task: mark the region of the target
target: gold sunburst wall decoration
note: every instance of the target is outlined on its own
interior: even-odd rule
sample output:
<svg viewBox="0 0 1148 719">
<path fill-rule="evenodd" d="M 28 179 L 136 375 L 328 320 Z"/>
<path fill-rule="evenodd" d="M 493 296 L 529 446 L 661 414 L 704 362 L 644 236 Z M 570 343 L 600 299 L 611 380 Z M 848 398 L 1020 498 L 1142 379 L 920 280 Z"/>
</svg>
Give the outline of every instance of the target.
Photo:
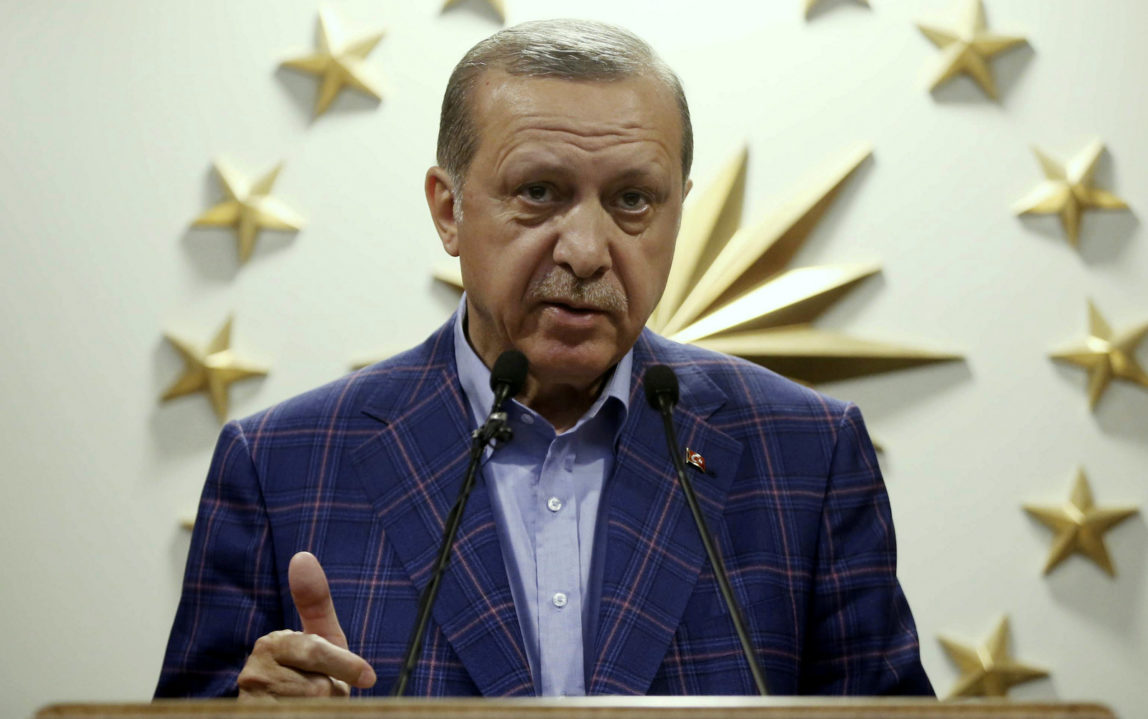
<svg viewBox="0 0 1148 719">
<path fill-rule="evenodd" d="M 654 330 L 674 340 L 745 358 L 799 381 L 814 384 L 896 370 L 932 363 L 959 360 L 962 356 L 867 340 L 813 327 L 810 323 L 862 280 L 881 271 L 877 264 L 845 264 L 786 269 L 850 175 L 873 153 L 866 143 L 850 150 L 756 225 L 739 227 L 748 152 L 744 149 L 721 170 L 715 180 L 684 212 L 667 287 L 648 324 Z M 434 277 L 461 290 L 461 274 L 456 261 L 435 270 Z"/>
</svg>

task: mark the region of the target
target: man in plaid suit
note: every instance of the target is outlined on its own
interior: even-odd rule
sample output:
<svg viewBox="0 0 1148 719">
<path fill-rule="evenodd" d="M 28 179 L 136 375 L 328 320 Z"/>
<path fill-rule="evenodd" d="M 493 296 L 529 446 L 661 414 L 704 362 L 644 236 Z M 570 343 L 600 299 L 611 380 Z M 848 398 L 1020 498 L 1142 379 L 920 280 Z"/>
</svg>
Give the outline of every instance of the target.
<svg viewBox="0 0 1148 719">
<path fill-rule="evenodd" d="M 526 385 L 510 409 L 516 439 L 489 455 L 469 503 L 409 690 L 412 695 L 651 694 L 754 694 L 754 685 L 668 456 L 659 416 L 641 400 L 646 367 L 668 364 L 679 376 L 678 433 L 693 456 L 689 470 L 744 613 L 758 659 L 774 694 L 932 694 L 920 661 L 915 626 L 898 582 L 891 517 L 877 462 L 858 410 L 743 361 L 666 341 L 643 328 L 666 283 L 688 181 L 693 136 L 681 83 L 644 42 L 623 30 L 599 24 L 555 20 L 506 29 L 472 49 L 454 71 L 444 101 L 437 163 L 425 177 L 428 205 L 446 252 L 459 257 L 467 292 L 456 316 L 413 350 L 224 428 L 209 472 L 157 696 L 317 696 L 389 692 L 467 462 L 470 432 L 488 402 L 481 384 L 501 351 L 516 347 L 531 363 Z"/>
</svg>

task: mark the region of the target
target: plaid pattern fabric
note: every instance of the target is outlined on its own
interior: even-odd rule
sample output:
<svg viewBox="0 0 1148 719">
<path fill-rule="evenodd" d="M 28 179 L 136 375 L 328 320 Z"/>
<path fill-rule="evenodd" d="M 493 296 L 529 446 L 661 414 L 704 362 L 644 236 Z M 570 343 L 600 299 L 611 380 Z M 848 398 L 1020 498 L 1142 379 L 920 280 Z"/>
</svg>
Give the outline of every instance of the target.
<svg viewBox="0 0 1148 719">
<path fill-rule="evenodd" d="M 919 658 L 915 626 L 895 574 L 895 547 L 888 500 L 873 450 L 857 408 L 825 397 L 747 362 L 672 343 L 645 331 L 636 346 L 630 410 L 603 498 L 600 608 L 588 631 L 596 640 L 587 649 L 587 687 L 590 694 L 753 694 L 755 688 L 673 471 L 659 419 L 644 400 L 641 376 L 651 363 L 672 365 L 683 389 L 676 419 L 680 441 L 705 457 L 707 473 L 688 467 L 753 636 L 772 694 L 932 694 Z M 419 347 L 224 428 L 215 452 L 194 530 L 181 598 L 155 696 L 234 696 L 237 676 L 255 639 L 273 630 L 300 627 L 287 587 L 287 562 L 296 551 L 313 551 L 328 574 L 334 601 L 351 649 L 373 665 L 380 679 L 369 695 L 389 692 L 442 531 L 466 466 L 470 421 L 454 368 L 450 323 Z M 480 480 L 471 497 L 409 692 L 413 695 L 528 695 L 534 692 L 488 495 Z"/>
</svg>

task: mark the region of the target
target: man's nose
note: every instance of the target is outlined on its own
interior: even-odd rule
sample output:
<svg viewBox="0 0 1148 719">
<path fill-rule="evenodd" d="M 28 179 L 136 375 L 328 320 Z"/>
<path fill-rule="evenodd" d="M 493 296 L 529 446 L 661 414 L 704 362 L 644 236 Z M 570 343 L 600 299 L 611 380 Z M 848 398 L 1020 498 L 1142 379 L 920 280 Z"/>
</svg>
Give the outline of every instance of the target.
<svg viewBox="0 0 1148 719">
<path fill-rule="evenodd" d="M 611 268 L 610 240 L 611 232 L 616 230 L 613 220 L 607 211 L 596 201 L 576 204 L 564 215 L 559 225 L 553 258 L 556 264 L 567 266 L 578 278 L 589 279 L 600 275 Z"/>
</svg>

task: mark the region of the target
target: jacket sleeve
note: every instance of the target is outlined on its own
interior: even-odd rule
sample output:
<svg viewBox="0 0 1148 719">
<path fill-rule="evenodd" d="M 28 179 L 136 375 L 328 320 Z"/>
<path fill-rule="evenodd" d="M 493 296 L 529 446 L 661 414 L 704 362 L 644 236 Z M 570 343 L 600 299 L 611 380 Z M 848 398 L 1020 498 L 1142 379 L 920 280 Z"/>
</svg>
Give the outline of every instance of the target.
<svg viewBox="0 0 1148 719">
<path fill-rule="evenodd" d="M 821 515 L 800 693 L 844 695 L 935 695 L 920 660 L 918 636 L 912 616 L 896 575 L 896 547 L 889 501 L 875 453 L 859 410 L 850 403 L 839 423 Z"/>
<path fill-rule="evenodd" d="M 256 638 L 285 626 L 267 511 L 248 444 L 241 425 L 231 421 L 221 432 L 200 502 L 186 566 L 181 598 L 169 639 L 155 697 L 221 697 L 237 695 L 236 679 Z"/>
</svg>

